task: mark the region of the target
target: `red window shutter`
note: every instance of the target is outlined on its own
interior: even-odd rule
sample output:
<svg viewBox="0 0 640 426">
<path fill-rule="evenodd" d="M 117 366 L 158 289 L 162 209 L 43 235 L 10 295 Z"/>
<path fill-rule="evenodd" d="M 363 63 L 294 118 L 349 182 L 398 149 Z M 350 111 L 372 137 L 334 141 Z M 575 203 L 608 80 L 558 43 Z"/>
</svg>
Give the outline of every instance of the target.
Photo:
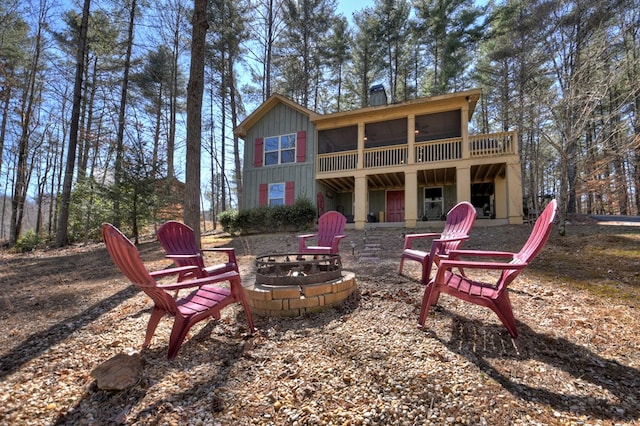
<svg viewBox="0 0 640 426">
<path fill-rule="evenodd" d="M 263 165 L 263 159 L 264 139 L 262 138 L 256 138 L 255 141 L 255 145 L 254 156 L 255 154 L 254 162 L 254 166 L 257 167 L 262 167 Z"/>
<path fill-rule="evenodd" d="M 306 157 L 306 131 L 297 131 L 296 149 L 297 153 L 296 157 L 296 162 L 300 163 L 305 161 Z"/>
<path fill-rule="evenodd" d="M 285 183 L 285 205 L 293 205 L 295 196 L 294 191 L 294 181 L 289 181 Z"/>
<path fill-rule="evenodd" d="M 268 200 L 268 184 L 262 183 L 264 184 L 260 184 L 259 191 L 259 206 L 262 207 L 267 206 Z"/>
</svg>

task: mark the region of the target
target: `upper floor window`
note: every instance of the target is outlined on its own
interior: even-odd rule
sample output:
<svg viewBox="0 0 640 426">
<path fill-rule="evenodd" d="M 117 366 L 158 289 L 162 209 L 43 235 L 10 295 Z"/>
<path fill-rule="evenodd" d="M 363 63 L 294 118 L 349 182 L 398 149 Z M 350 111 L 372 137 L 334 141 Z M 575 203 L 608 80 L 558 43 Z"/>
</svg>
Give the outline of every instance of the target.
<svg viewBox="0 0 640 426">
<path fill-rule="evenodd" d="M 289 134 L 285 135 L 268 137 L 264 138 L 264 165 L 274 165 L 290 163 L 294 163 L 296 160 L 296 134 Z M 284 187 L 283 189 L 283 195 L 284 193 Z"/>
<path fill-rule="evenodd" d="M 285 183 L 274 183 L 269 185 L 268 192 L 268 205 L 285 205 Z"/>
</svg>

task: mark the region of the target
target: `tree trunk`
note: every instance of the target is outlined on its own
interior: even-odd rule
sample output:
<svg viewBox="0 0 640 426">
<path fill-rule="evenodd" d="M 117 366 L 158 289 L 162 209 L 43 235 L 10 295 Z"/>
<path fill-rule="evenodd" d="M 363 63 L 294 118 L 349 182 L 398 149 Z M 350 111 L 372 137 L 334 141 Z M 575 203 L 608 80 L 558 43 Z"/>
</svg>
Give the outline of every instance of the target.
<svg viewBox="0 0 640 426">
<path fill-rule="evenodd" d="M 220 189 L 221 193 L 221 210 L 224 211 L 227 209 L 226 170 L 226 113 L 227 108 L 226 101 L 226 91 L 228 82 L 225 58 L 225 47 L 222 47 L 220 53 L 221 58 L 220 71 L 221 75 L 220 80 L 221 80 L 220 91 L 220 106 L 221 116 L 220 120 L 221 124 L 220 135 L 221 142 L 220 157 L 220 173 L 223 179 Z"/>
<path fill-rule="evenodd" d="M 4 91 L 4 95 L 2 99 L 3 104 L 2 113 L 2 118 L 0 126 L 0 175 L 1 175 L 3 163 L 4 145 L 6 134 L 6 130 L 8 122 L 9 116 L 11 96 L 13 88 L 11 84 L 5 83 Z M 13 69 L 7 77 L 6 82 L 12 82 L 14 75 Z M 0 222 L 0 223 L 4 223 L 4 221 Z"/>
<path fill-rule="evenodd" d="M 187 91 L 187 127 L 186 174 L 184 205 L 184 222 L 195 230 L 196 244 L 200 245 L 200 232 L 199 221 L 200 217 L 199 204 L 200 187 L 201 135 L 201 119 L 204 82 L 204 72 L 205 42 L 208 25 L 206 13 L 207 9 L 207 0 L 194 0 L 194 10 L 192 20 L 192 34 L 190 76 Z"/>
<path fill-rule="evenodd" d="M 70 205 L 71 193 L 75 163 L 81 103 L 85 52 L 87 37 L 87 31 L 91 0 L 84 0 L 83 11 L 76 60 L 77 61 L 74 88 L 72 113 L 70 126 L 69 143 L 67 153 L 67 159 L 61 196 L 56 239 L 56 246 L 61 247 L 68 244 L 68 224 Z"/>
<path fill-rule="evenodd" d="M 115 226 L 119 227 L 121 222 L 120 207 L 120 189 L 123 177 L 124 138 L 125 119 L 130 67 L 134 34 L 134 26 L 136 6 L 136 0 L 132 0 L 127 41 L 127 49 L 124 66 L 124 71 L 119 111 L 118 127 L 116 145 L 115 176 L 114 189 L 115 187 L 114 210 L 114 217 L 113 221 Z"/>
<path fill-rule="evenodd" d="M 176 121 L 178 105 L 178 73 L 179 67 L 178 63 L 179 59 L 180 34 L 182 11 L 182 6 L 179 1 L 177 4 L 175 28 L 173 36 L 172 61 L 170 97 L 170 108 L 169 131 L 169 136 L 167 142 L 167 174 L 168 180 L 170 183 L 175 175 L 174 158 L 176 131 Z"/>
<path fill-rule="evenodd" d="M 38 80 L 38 72 L 42 50 L 42 27 L 44 20 L 44 10 L 40 9 L 40 18 L 34 43 L 35 49 L 33 60 L 31 62 L 31 68 L 27 70 L 27 86 L 23 91 L 21 110 L 21 135 L 18 143 L 17 164 L 15 174 L 15 181 L 13 194 L 9 235 L 9 243 L 11 246 L 15 245 L 20 235 L 24 213 L 25 202 L 29 184 L 32 168 L 29 164 L 29 156 L 33 149 L 30 145 L 30 141 L 32 137 L 32 131 L 34 107 L 39 90 L 36 83 Z"/>
<path fill-rule="evenodd" d="M 238 109 L 236 93 L 237 94 L 235 79 L 234 62 L 235 58 L 230 54 L 228 59 L 229 75 L 229 85 L 230 103 L 232 127 L 235 128 L 238 126 Z M 239 138 L 234 133 L 233 142 L 234 164 L 235 164 L 234 177 L 236 188 L 236 193 L 238 202 L 238 206 L 242 206 L 242 196 L 243 192 L 242 179 L 242 171 Z"/>
</svg>

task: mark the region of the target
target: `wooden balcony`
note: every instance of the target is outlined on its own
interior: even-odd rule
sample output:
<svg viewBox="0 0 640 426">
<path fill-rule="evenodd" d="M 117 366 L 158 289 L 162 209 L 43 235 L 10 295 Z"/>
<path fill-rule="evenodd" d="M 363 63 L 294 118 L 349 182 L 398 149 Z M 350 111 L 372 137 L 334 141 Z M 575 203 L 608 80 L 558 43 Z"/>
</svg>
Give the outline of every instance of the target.
<svg viewBox="0 0 640 426">
<path fill-rule="evenodd" d="M 409 161 L 408 150 L 408 145 L 396 145 L 385 147 L 364 149 L 361 153 L 357 150 L 345 151 L 317 155 L 317 174 L 351 170 L 364 169 L 378 169 L 408 164 L 433 163 L 473 158 L 490 157 L 498 157 L 517 154 L 517 148 L 516 131 L 469 136 L 468 158 L 464 157 L 463 138 L 453 138 L 416 143 L 414 145 L 413 163 Z M 362 155 L 362 162 L 359 166 L 359 155 Z"/>
</svg>

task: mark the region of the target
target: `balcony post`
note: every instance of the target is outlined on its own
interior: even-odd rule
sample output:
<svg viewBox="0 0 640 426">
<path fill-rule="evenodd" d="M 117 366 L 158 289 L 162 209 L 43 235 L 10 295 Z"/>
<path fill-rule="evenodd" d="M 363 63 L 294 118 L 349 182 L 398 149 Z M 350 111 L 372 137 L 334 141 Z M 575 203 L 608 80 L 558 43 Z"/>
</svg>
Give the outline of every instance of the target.
<svg viewBox="0 0 640 426">
<path fill-rule="evenodd" d="M 405 217 L 405 227 L 410 228 L 415 228 L 417 224 L 418 208 L 418 196 L 417 173 L 414 169 L 413 171 L 405 172 L 405 209 L 404 213 Z"/>
<path fill-rule="evenodd" d="M 415 138 L 416 134 L 415 121 L 415 114 L 409 114 L 407 118 L 407 127 L 408 143 L 407 150 L 408 148 L 407 157 L 407 164 L 415 164 Z"/>
<path fill-rule="evenodd" d="M 358 125 L 357 156 L 357 170 L 362 170 L 364 167 L 364 158 L 365 136 L 366 136 L 365 131 L 365 125 L 363 122 L 359 122 Z"/>
<path fill-rule="evenodd" d="M 456 202 L 467 201 L 471 202 L 471 174 L 469 166 L 463 167 L 458 166 L 456 170 L 456 186 L 457 198 Z"/>
<path fill-rule="evenodd" d="M 462 159 L 466 159 L 470 158 L 470 146 L 468 129 L 469 117 L 469 101 L 467 97 L 467 102 L 462 105 L 461 112 L 461 126 L 462 148 Z"/>
<path fill-rule="evenodd" d="M 367 203 L 368 195 L 367 178 L 365 175 L 355 176 L 355 186 L 354 217 L 355 229 L 364 229 L 366 222 L 366 212 L 369 212 Z"/>
<path fill-rule="evenodd" d="M 519 153 L 519 149 L 518 132 L 519 131 L 515 130 L 511 132 L 511 134 L 512 144 L 510 153 L 511 152 L 517 154 Z"/>
<path fill-rule="evenodd" d="M 510 224 L 522 224 L 523 214 L 523 203 L 521 179 L 521 168 L 519 163 L 507 163 L 506 174 L 507 196 L 508 202 L 507 213 Z"/>
</svg>

